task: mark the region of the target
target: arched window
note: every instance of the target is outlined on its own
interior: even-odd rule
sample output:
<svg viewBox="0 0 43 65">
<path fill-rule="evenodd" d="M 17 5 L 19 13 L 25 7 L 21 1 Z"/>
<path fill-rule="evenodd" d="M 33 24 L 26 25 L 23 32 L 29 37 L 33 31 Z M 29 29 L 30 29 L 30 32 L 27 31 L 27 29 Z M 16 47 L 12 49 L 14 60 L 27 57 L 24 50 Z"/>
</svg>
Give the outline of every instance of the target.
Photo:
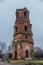
<svg viewBox="0 0 43 65">
<path fill-rule="evenodd" d="M 25 37 L 27 40 L 27 35 Z"/>
<path fill-rule="evenodd" d="M 18 19 L 18 11 L 16 14 L 16 15 Z"/>
<path fill-rule="evenodd" d="M 24 15 L 26 18 L 26 11 L 24 11 Z"/>
<path fill-rule="evenodd" d="M 16 33 L 18 31 L 18 27 L 16 25 Z"/>
<path fill-rule="evenodd" d="M 24 30 L 27 31 L 27 26 L 26 27 L 25 25 Z"/>
</svg>

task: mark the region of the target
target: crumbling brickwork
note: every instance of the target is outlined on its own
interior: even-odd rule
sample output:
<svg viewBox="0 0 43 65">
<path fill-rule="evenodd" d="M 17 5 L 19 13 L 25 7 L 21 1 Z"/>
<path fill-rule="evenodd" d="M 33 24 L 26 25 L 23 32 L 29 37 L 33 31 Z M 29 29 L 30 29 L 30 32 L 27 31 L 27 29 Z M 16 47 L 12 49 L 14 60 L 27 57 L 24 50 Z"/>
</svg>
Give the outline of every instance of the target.
<svg viewBox="0 0 43 65">
<path fill-rule="evenodd" d="M 16 12 L 16 19 L 14 27 L 14 34 L 13 38 L 12 51 L 12 59 L 16 59 L 25 58 L 32 58 L 34 56 L 32 54 L 34 50 L 34 44 L 33 39 L 32 28 L 32 24 L 30 24 L 29 15 L 29 10 L 28 12 L 27 8 L 23 8 L 25 9 L 17 9 Z"/>
</svg>

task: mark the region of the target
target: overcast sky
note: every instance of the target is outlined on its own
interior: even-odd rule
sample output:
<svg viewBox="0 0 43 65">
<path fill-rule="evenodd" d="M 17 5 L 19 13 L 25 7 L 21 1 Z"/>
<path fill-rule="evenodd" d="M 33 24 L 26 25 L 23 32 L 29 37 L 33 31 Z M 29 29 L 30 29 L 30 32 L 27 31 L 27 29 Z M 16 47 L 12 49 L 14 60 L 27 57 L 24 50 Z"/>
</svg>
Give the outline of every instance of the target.
<svg viewBox="0 0 43 65">
<path fill-rule="evenodd" d="M 0 41 L 7 43 L 7 44 L 11 43 L 11 42 L 13 38 L 13 30 L 14 32 L 13 28 L 15 21 L 16 18 L 15 13 L 17 8 L 22 8 L 27 7 L 27 8 L 30 12 L 30 23 L 32 23 L 32 29 L 34 42 L 35 46 L 39 46 L 39 47 L 43 48 L 43 0 L 0 0 Z"/>
</svg>

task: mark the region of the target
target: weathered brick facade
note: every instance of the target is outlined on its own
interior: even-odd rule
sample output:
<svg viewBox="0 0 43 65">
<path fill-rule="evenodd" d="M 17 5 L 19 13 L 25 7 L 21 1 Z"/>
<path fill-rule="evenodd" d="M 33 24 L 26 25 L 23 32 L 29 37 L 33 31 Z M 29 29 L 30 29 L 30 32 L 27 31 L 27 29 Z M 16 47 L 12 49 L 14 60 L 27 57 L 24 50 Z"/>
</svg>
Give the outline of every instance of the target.
<svg viewBox="0 0 43 65">
<path fill-rule="evenodd" d="M 17 9 L 16 12 L 16 19 L 14 27 L 14 34 L 13 38 L 12 51 L 12 59 L 16 59 L 25 58 L 32 58 L 33 56 L 34 46 L 33 39 L 32 28 L 32 24 L 30 24 L 29 15 L 29 10 L 28 12 L 27 8 L 23 8 L 25 9 Z"/>
</svg>

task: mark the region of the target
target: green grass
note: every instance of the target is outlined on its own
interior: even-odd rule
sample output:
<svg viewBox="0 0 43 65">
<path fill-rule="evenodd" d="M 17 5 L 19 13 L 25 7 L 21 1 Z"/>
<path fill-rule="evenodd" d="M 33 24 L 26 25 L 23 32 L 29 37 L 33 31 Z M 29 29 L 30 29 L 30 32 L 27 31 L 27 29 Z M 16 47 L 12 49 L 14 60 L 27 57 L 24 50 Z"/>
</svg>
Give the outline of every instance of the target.
<svg viewBox="0 0 43 65">
<path fill-rule="evenodd" d="M 25 63 L 25 60 L 10 60 L 11 63 Z"/>
<path fill-rule="evenodd" d="M 13 63 L 25 63 L 29 62 L 34 63 L 42 63 L 43 65 L 43 60 L 12 60 L 10 58 L 8 62 Z"/>
<path fill-rule="evenodd" d="M 28 62 L 39 63 L 43 63 L 43 60 L 32 60 Z"/>
<path fill-rule="evenodd" d="M 32 63 L 39 63 L 43 64 L 43 60 L 35 60 L 37 59 L 31 60 L 21 60 L 23 59 L 18 60 L 6 59 L 8 60 L 4 60 L 4 62 L 15 63 L 29 63 L 27 62 Z"/>
</svg>

